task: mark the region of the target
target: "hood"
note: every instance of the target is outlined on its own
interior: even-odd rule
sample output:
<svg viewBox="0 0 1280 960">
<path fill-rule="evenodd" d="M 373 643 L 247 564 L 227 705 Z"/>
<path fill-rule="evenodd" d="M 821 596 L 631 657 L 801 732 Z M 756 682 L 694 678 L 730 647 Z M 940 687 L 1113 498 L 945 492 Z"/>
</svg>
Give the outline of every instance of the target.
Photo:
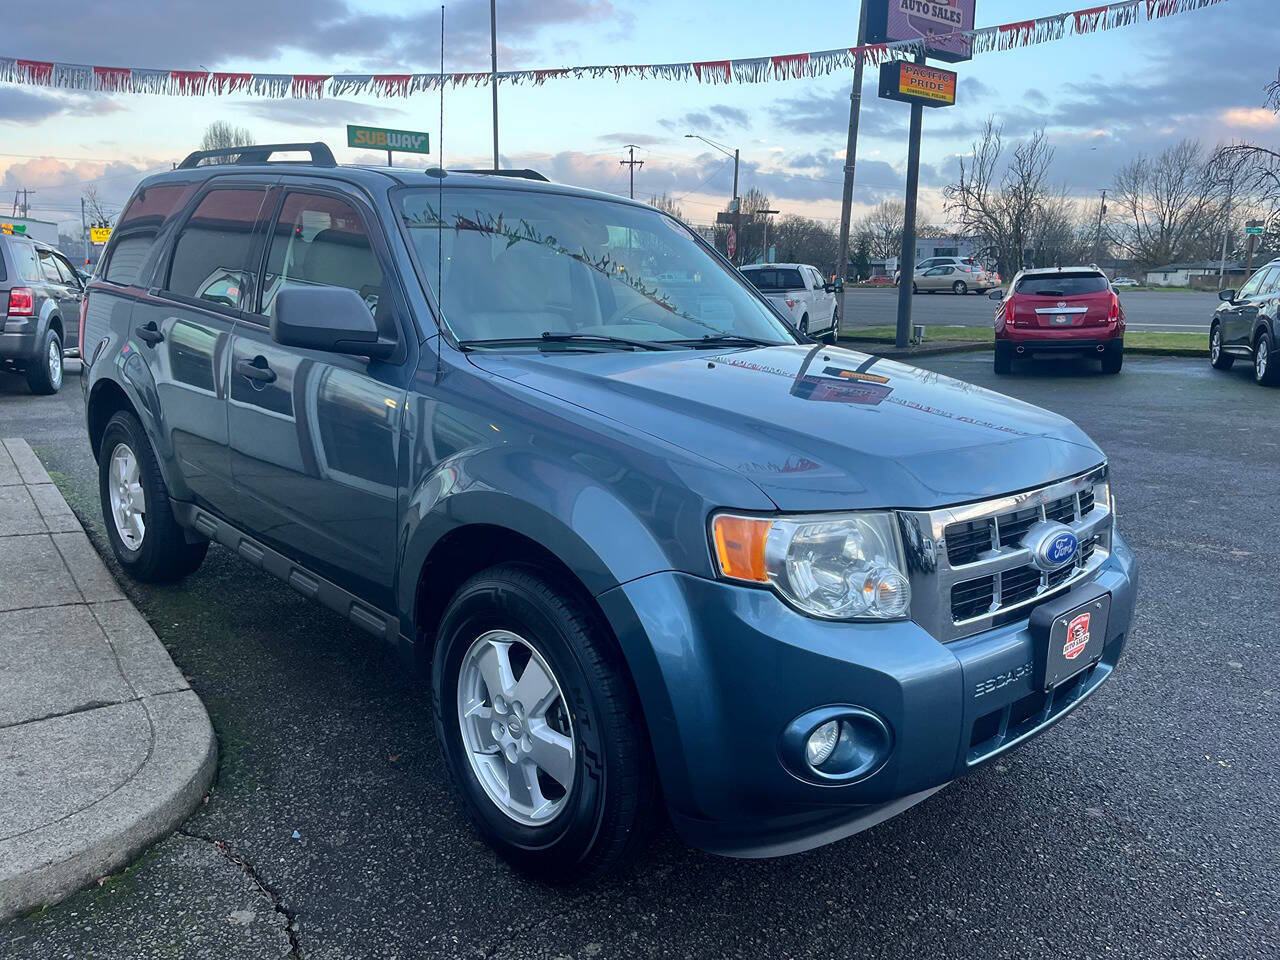
<svg viewBox="0 0 1280 960">
<path fill-rule="evenodd" d="M 480 369 L 600 414 L 621 425 L 669 441 L 750 479 L 783 510 L 827 510 L 888 507 L 929 509 L 1022 490 L 1082 472 L 1104 461 L 1101 452 L 1073 422 L 1037 407 L 961 381 L 853 351 L 825 346 L 789 346 L 713 351 L 508 354 L 472 352 L 467 357 Z"/>
</svg>

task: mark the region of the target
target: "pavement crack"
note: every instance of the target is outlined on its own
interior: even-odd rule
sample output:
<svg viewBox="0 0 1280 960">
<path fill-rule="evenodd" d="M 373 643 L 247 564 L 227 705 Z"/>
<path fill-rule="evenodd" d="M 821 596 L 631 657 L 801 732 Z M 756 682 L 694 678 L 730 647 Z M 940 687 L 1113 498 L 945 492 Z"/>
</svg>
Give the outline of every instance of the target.
<svg viewBox="0 0 1280 960">
<path fill-rule="evenodd" d="M 220 855 L 234 865 L 257 887 L 260 892 L 271 904 L 274 911 L 286 919 L 286 932 L 291 948 L 289 954 L 290 960 L 303 960 L 304 955 L 299 933 L 296 912 L 287 905 L 282 894 L 262 877 L 247 859 L 231 851 L 226 842 L 203 834 L 197 833 L 185 827 L 180 827 L 176 832 L 182 836 L 213 845 Z"/>
</svg>

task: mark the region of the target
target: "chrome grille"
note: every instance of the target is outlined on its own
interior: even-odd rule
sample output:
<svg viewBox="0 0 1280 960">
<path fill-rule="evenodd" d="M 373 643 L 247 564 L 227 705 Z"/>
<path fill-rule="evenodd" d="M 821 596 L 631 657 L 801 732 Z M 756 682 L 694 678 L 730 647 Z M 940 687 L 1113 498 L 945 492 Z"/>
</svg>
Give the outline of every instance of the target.
<svg viewBox="0 0 1280 960">
<path fill-rule="evenodd" d="M 978 503 L 934 510 L 900 513 L 912 587 L 912 617 L 943 642 L 981 632 L 1019 612 L 1024 615 L 1038 602 L 1092 576 L 1110 554 L 1112 523 L 1105 465 L 1085 474 L 1038 489 Z M 1075 533 L 1080 544 L 1075 561 L 1063 569 L 1045 573 L 1034 565 L 1031 553 L 1021 541 L 1031 527 L 1046 520 L 1062 523 Z"/>
</svg>

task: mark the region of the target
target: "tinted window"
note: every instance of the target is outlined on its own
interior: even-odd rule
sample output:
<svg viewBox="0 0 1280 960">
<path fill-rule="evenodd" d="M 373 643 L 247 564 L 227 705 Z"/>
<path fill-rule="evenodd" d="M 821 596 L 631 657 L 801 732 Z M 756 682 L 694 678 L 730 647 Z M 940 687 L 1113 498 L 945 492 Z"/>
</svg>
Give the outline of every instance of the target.
<svg viewBox="0 0 1280 960">
<path fill-rule="evenodd" d="M 1111 287 L 1104 274 L 1097 273 L 1066 272 L 1059 274 L 1024 277 L 1017 285 L 1014 293 L 1036 296 L 1055 296 L 1062 297 L 1096 293 L 1108 291 Z"/>
<path fill-rule="evenodd" d="M 130 285 L 138 281 L 140 271 L 163 224 L 182 209 L 196 187 L 195 183 L 157 184 L 141 189 L 134 195 L 115 226 L 110 244 L 105 253 L 106 264 L 100 275 L 109 282 Z"/>
<path fill-rule="evenodd" d="M 10 242 L 10 251 L 17 275 L 22 280 L 33 283 L 39 283 L 43 279 L 35 248 L 30 242 L 14 240 Z"/>
<path fill-rule="evenodd" d="M 349 202 L 338 198 L 290 192 L 286 197 L 273 235 L 264 282 L 263 313 L 269 313 L 276 295 L 282 287 L 320 285 L 346 287 L 360 294 L 372 312 L 376 312 L 382 288 L 382 272 L 359 213 Z"/>
<path fill-rule="evenodd" d="M 1238 300 L 1265 294 L 1271 286 L 1271 280 L 1276 271 L 1264 267 L 1256 272 L 1242 288 L 1237 295 Z"/>
<path fill-rule="evenodd" d="M 43 249 L 36 249 L 39 260 L 40 271 L 45 281 L 60 285 L 64 283 L 63 278 L 59 272 L 55 257 L 51 252 Z"/>
<path fill-rule="evenodd" d="M 233 309 L 240 309 L 252 286 L 253 277 L 248 264 L 253 228 L 265 195 L 263 189 L 215 189 L 202 199 L 179 234 L 174 247 L 167 288 L 172 293 Z"/>
<path fill-rule="evenodd" d="M 1272 266 L 1270 271 L 1261 288 L 1262 293 L 1269 296 L 1273 296 L 1280 292 L 1280 266 Z"/>
<path fill-rule="evenodd" d="M 653 209 L 598 199 L 519 190 L 460 188 L 443 190 L 443 210 L 438 189 L 409 189 L 400 194 L 402 216 L 425 278 L 436 291 L 446 323 L 461 340 L 530 339 L 540 344 L 542 332 L 569 332 L 654 341 L 694 340 L 728 334 L 754 337 L 778 343 L 795 342 L 782 321 L 752 294 L 735 271 L 721 264 L 681 224 Z"/>
<path fill-rule="evenodd" d="M 744 272 L 745 276 L 760 290 L 788 290 L 803 289 L 806 285 L 798 269 L 752 269 Z"/>
<path fill-rule="evenodd" d="M 64 283 L 73 287 L 80 287 L 80 281 L 77 273 L 72 265 L 65 257 L 57 253 L 53 253 L 54 258 Z"/>
</svg>

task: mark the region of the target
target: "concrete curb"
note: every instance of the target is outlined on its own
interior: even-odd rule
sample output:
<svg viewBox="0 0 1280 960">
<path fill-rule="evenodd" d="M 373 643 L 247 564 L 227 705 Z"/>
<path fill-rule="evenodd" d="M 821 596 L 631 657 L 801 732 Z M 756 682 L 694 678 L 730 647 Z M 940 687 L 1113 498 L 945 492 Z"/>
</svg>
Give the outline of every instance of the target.
<svg viewBox="0 0 1280 960">
<path fill-rule="evenodd" d="M 171 832 L 190 814 L 210 785 L 216 768 L 216 743 L 207 712 L 143 617 L 121 592 L 62 497 L 25 441 L 0 441 L 0 921 L 57 902 L 129 863 L 148 846 Z"/>
</svg>

